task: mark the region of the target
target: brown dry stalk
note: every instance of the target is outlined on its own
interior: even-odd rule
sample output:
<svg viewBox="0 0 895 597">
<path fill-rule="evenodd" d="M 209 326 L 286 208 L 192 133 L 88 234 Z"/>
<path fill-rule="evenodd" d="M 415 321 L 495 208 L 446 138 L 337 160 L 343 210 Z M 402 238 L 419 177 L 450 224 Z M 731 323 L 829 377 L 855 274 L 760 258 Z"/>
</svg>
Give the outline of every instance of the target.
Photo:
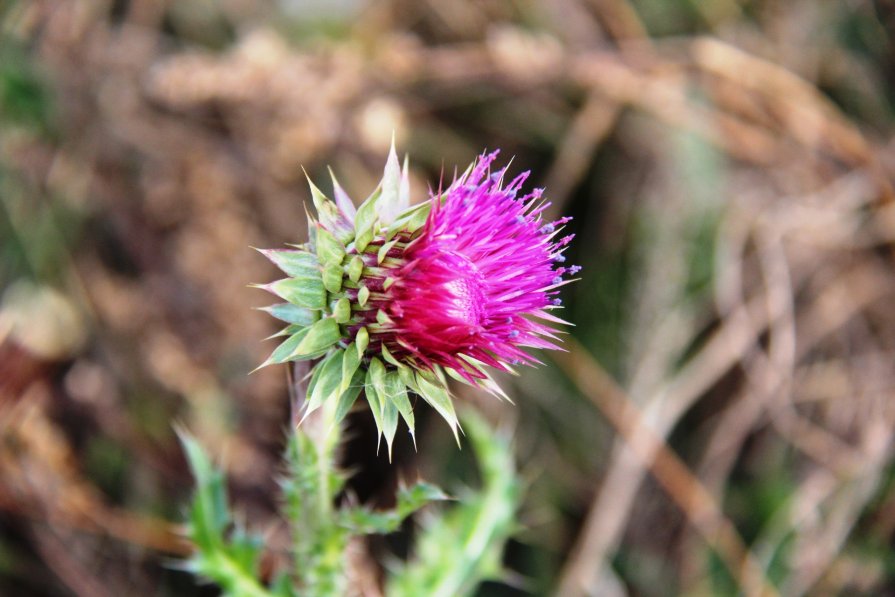
<svg viewBox="0 0 895 597">
<path fill-rule="evenodd" d="M 560 209 L 566 202 L 571 194 L 584 177 L 596 151 L 615 125 L 620 111 L 619 105 L 609 100 L 598 91 L 593 91 L 581 109 L 571 121 L 568 130 L 558 145 L 557 155 L 547 175 L 545 187 L 549 189 L 556 209 Z"/>
<path fill-rule="evenodd" d="M 732 523 L 726 518 L 710 493 L 665 442 L 646 424 L 640 411 L 602 367 L 571 337 L 564 343 L 569 352 L 553 355 L 554 359 L 583 394 L 593 402 L 685 515 L 691 524 L 723 561 L 746 595 L 753 596 L 772 596 L 778 594 L 765 576 L 760 565 L 745 545 Z M 565 596 L 585 595 L 593 566 L 597 564 L 589 549 L 593 534 L 588 531 L 592 520 L 588 520 L 579 542 L 562 576 L 557 594 Z"/>
</svg>

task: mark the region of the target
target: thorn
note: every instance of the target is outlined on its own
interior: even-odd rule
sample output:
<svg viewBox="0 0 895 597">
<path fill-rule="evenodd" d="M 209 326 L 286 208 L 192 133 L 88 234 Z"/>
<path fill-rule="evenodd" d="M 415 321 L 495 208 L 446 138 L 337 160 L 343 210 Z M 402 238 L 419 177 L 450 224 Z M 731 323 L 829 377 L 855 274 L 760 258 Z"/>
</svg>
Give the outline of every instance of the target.
<svg viewBox="0 0 895 597">
<path fill-rule="evenodd" d="M 248 375 L 251 375 L 264 368 L 272 364 L 269 358 L 261 364 L 252 370 L 250 371 Z"/>
</svg>

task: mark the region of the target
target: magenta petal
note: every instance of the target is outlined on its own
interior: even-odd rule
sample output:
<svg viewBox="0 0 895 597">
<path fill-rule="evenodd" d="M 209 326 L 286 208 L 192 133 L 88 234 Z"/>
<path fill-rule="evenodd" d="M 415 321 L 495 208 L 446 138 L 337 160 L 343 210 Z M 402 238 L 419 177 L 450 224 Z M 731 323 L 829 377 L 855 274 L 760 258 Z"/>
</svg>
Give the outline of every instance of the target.
<svg viewBox="0 0 895 597">
<path fill-rule="evenodd" d="M 435 365 L 451 368 L 468 381 L 481 378 L 481 373 L 463 366 L 463 356 L 503 370 L 517 362 L 532 364 L 540 362 L 526 353 L 521 347 L 556 349 L 554 329 L 545 323 L 566 323 L 546 312 L 558 305 L 554 289 L 564 284 L 566 268 L 556 267 L 566 259 L 558 257 L 569 236 L 553 241 L 567 217 L 555 222 L 543 222 L 540 215 L 547 206 L 540 188 L 518 199 L 517 194 L 529 173 L 518 174 L 506 188 L 501 188 L 506 169 L 491 172 L 497 152 L 481 155 L 476 164 L 440 195 L 434 195 L 428 220 L 418 237 L 408 243 L 387 277 L 395 279 L 381 302 L 392 323 L 374 332 L 397 358 L 410 358 L 429 368 Z"/>
<path fill-rule="evenodd" d="M 333 182 L 334 186 L 334 196 L 336 204 L 342 214 L 350 224 L 354 225 L 354 222 L 356 214 L 356 208 L 352 200 L 343 189 L 339 183 L 334 178 Z"/>
</svg>

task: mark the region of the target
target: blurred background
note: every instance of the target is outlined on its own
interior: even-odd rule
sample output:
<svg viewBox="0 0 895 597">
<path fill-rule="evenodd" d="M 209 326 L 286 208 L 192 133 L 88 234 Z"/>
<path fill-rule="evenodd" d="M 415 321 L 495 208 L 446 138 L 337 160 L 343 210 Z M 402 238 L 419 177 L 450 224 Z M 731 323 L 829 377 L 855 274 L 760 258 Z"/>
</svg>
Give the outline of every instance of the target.
<svg viewBox="0 0 895 597">
<path fill-rule="evenodd" d="M 515 429 L 515 446 L 527 489 L 518 534 L 505 553 L 509 584 L 486 583 L 480 595 L 895 595 L 895 395 L 895 143 L 895 3 L 890 0 L 457 0 L 189 0 L 4 0 L 0 2 L 0 594 L 15 596 L 216 595 L 175 565 L 189 549 L 178 533 L 192 484 L 174 432 L 175 422 L 194 432 L 227 469 L 232 498 L 251 528 L 274 534 L 278 464 L 288 418 L 289 390 L 285 366 L 247 375 L 274 346 L 260 341 L 278 328 L 273 318 L 251 309 L 270 300 L 246 284 L 274 280 L 275 269 L 249 246 L 274 247 L 306 238 L 304 169 L 328 191 L 328 165 L 356 201 L 368 195 L 379 177 L 393 130 L 400 153 L 410 153 L 415 200 L 485 149 L 501 148 L 515 172 L 531 169 L 534 185 L 546 186 L 553 213 L 574 216 L 572 262 L 584 266 L 581 282 L 565 287 L 563 316 L 575 324 L 564 353 L 503 382 L 515 407 L 457 388 L 461 398 Z M 344 464 L 355 470 L 351 490 L 369 504 L 389 505 L 399 480 L 420 476 L 450 488 L 477 483 L 469 449 L 456 451 L 447 426 L 420 407 L 419 451 L 402 437 L 393 467 L 376 451 L 369 413 L 352 414 Z M 409 532 L 369 542 L 371 566 L 406 552 Z"/>
</svg>

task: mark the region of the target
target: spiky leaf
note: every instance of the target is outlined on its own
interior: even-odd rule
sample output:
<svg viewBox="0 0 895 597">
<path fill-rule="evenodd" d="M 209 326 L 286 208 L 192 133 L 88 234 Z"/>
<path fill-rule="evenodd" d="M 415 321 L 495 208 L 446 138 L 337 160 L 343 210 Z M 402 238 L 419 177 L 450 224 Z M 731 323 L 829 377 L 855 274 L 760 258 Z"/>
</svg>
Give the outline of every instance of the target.
<svg viewBox="0 0 895 597">
<path fill-rule="evenodd" d="M 286 274 L 292 277 L 310 277 L 319 271 L 318 261 L 314 254 L 306 251 L 285 249 L 276 249 L 274 250 L 258 250 L 264 255 Z"/>
<path fill-rule="evenodd" d="M 356 401 L 361 391 L 364 387 L 364 378 L 365 372 L 359 368 L 354 373 L 344 390 L 340 393 L 335 410 L 334 423 L 337 424 L 341 422 L 348 413 Z"/>
<path fill-rule="evenodd" d="M 397 371 L 389 371 L 386 376 L 385 389 L 388 400 L 395 405 L 405 422 L 412 436 L 415 436 L 415 424 L 413 410 L 408 395 L 406 387 Z"/>
<path fill-rule="evenodd" d="M 340 264 L 345 254 L 345 248 L 341 242 L 328 230 L 322 227 L 318 227 L 317 232 L 317 257 L 320 264 L 324 266 Z"/>
<path fill-rule="evenodd" d="M 208 548 L 220 547 L 223 543 L 223 533 L 230 521 L 230 515 L 228 510 L 222 474 L 214 466 L 198 442 L 190 435 L 181 431 L 179 436 L 191 470 L 196 481 L 197 488 L 190 511 L 190 533 L 194 541 L 199 545 Z"/>
<path fill-rule="evenodd" d="M 344 297 L 337 301 L 333 309 L 332 317 L 339 323 L 343 324 L 347 323 L 351 316 L 351 308 L 350 301 Z"/>
<path fill-rule="evenodd" d="M 358 354 L 362 358 L 369 344 L 369 333 L 365 327 L 362 327 L 357 330 L 355 338 L 355 342 Z"/>
<path fill-rule="evenodd" d="M 377 221 L 377 205 L 381 192 L 378 187 L 371 196 L 363 202 L 357 210 L 355 218 L 355 248 L 362 253 L 372 239 L 375 233 L 375 228 Z"/>
<path fill-rule="evenodd" d="M 382 421 L 381 433 L 386 439 L 389 461 L 392 459 L 392 450 L 394 438 L 397 430 L 399 413 L 395 404 L 385 398 L 380 393 L 380 399 L 382 410 L 381 423 Z"/>
<path fill-rule="evenodd" d="M 340 393 L 346 391 L 351 383 L 355 373 L 358 369 L 361 363 L 361 358 L 356 347 L 353 343 L 346 348 L 342 363 L 341 380 L 339 388 Z"/>
<path fill-rule="evenodd" d="M 398 241 L 400 239 L 395 239 L 383 244 L 380 248 L 377 253 L 377 262 L 381 264 L 389 252 L 394 246 Z"/>
<path fill-rule="evenodd" d="M 189 537 L 196 546 L 196 551 L 188 564 L 190 568 L 219 585 L 227 597 L 270 597 L 270 593 L 257 581 L 257 570 L 263 544 L 260 539 L 249 534 L 237 524 L 231 536 L 227 537 L 226 531 L 233 521 L 228 507 L 223 474 L 214 466 L 197 441 L 185 432 L 178 433 L 196 482 L 196 489 L 191 507 L 188 529 Z"/>
<path fill-rule="evenodd" d="M 381 194 L 376 206 L 378 215 L 381 222 L 386 225 L 390 224 L 395 218 L 401 210 L 400 200 L 401 172 L 393 140 L 389 153 L 381 182 Z"/>
<path fill-rule="evenodd" d="M 308 326 L 312 324 L 320 318 L 320 312 L 290 303 L 282 303 L 260 308 L 276 318 L 291 324 L 302 326 Z"/>
<path fill-rule="evenodd" d="M 403 487 L 398 490 L 397 504 L 394 509 L 383 511 L 374 511 L 365 507 L 357 507 L 346 510 L 343 514 L 341 524 L 356 534 L 389 533 L 396 531 L 403 520 L 421 508 L 435 501 L 442 501 L 450 498 L 437 486 L 424 482 L 419 482 L 409 487 Z"/>
<path fill-rule="evenodd" d="M 307 399 L 304 416 L 306 417 L 319 408 L 325 401 L 337 399 L 342 378 L 342 362 L 345 351 L 337 350 L 332 352 L 321 362 L 316 366 L 308 387 Z"/>
<path fill-rule="evenodd" d="M 337 205 L 341 213 L 345 217 L 349 224 L 353 225 L 357 209 L 351 199 L 343 189 L 333 173 L 330 169 L 330 173 L 333 185 L 334 197 Z"/>
<path fill-rule="evenodd" d="M 458 429 L 459 425 L 452 401 L 448 392 L 441 384 L 432 382 L 424 377 L 421 373 L 417 372 L 415 375 L 416 389 L 421 397 L 437 411 L 447 422 L 450 426 L 458 443 L 459 441 Z"/>
<path fill-rule="evenodd" d="M 481 419 L 470 412 L 464 419 L 466 429 L 475 451 L 483 479 L 483 487 L 477 492 L 466 495 L 444 515 L 431 518 L 418 537 L 414 556 L 406 566 L 396 569 L 386 586 L 386 594 L 392 597 L 413 597 L 420 595 L 443 597 L 460 597 L 473 595 L 482 581 L 499 578 L 501 554 L 505 544 L 515 527 L 515 515 L 521 496 L 521 485 L 517 477 L 508 438 L 502 434 L 496 433 Z"/>
<path fill-rule="evenodd" d="M 296 359 L 295 354 L 298 347 L 307 335 L 311 328 L 303 328 L 292 335 L 279 345 L 261 366 L 262 367 L 272 364 L 279 364 Z"/>
<path fill-rule="evenodd" d="M 295 359 L 300 358 L 309 358 L 323 350 L 325 350 L 340 340 L 342 336 L 339 324 L 332 318 L 325 318 L 316 322 L 310 327 L 302 340 L 296 347 L 291 357 Z"/>
<path fill-rule="evenodd" d="M 382 419 L 382 405 L 380 400 L 373 380 L 371 372 L 368 367 L 365 378 L 365 396 L 369 404 L 377 429 L 380 438 L 382 435 L 383 424 Z"/>
<path fill-rule="evenodd" d="M 306 176 L 311 192 L 313 202 L 321 225 L 333 233 L 338 240 L 343 243 L 349 242 L 353 236 L 353 227 L 349 221 L 335 203 L 326 197 L 314 183 Z"/>
<path fill-rule="evenodd" d="M 361 286 L 358 292 L 358 296 L 357 300 L 360 307 L 364 307 L 369 299 L 370 293 L 369 289 L 365 286 Z"/>
<path fill-rule="evenodd" d="M 364 265 L 362 258 L 356 255 L 351 258 L 349 263 L 347 272 L 349 279 L 353 282 L 357 283 L 362 276 Z"/>
<path fill-rule="evenodd" d="M 337 263 L 327 265 L 323 270 L 322 275 L 323 284 L 326 290 L 331 293 L 337 293 L 342 289 L 343 273 L 342 266 Z"/>
<path fill-rule="evenodd" d="M 326 302 L 326 293 L 320 273 L 319 268 L 310 276 L 295 277 L 283 279 L 261 287 L 294 305 L 310 309 L 324 309 Z"/>
</svg>

